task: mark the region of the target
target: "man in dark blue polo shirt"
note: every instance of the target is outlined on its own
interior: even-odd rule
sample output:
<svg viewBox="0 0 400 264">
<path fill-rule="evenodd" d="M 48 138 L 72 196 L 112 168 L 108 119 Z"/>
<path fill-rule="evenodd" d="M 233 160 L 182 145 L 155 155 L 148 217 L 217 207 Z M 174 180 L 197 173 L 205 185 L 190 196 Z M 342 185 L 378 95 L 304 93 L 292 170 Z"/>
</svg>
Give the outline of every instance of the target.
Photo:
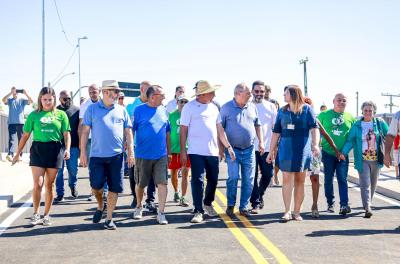
<svg viewBox="0 0 400 264">
<path fill-rule="evenodd" d="M 250 89 L 243 83 L 236 85 L 234 92 L 234 99 L 223 105 L 220 112 L 221 118 L 221 124 L 224 129 L 230 145 L 234 150 L 236 159 L 232 160 L 230 155 L 226 155 L 226 160 L 228 168 L 227 193 L 228 206 L 226 212 L 228 215 L 233 216 L 234 208 L 236 201 L 236 196 L 239 177 L 239 171 L 241 171 L 241 191 L 239 211 L 241 215 L 250 216 L 247 206 L 252 192 L 254 179 L 255 161 L 254 141 L 257 135 L 259 142 L 259 149 L 260 153 L 264 153 L 264 148 L 263 139 L 260 127 L 260 123 L 257 110 L 254 104 L 248 102 L 251 97 Z M 228 154 L 227 149 L 225 154 Z"/>
<path fill-rule="evenodd" d="M 117 81 L 110 80 L 103 82 L 102 92 L 104 97 L 96 103 L 89 106 L 84 116 L 80 142 L 81 152 L 80 158 L 83 167 L 87 166 L 86 146 L 89 133 L 91 130 L 92 134 L 90 160 L 89 166 L 90 182 L 92 189 L 98 203 L 98 207 L 93 217 L 93 222 L 97 223 L 101 220 L 103 212 L 103 186 L 106 181 L 109 189 L 107 199 L 107 216 L 104 227 L 111 230 L 116 229 L 116 227 L 112 220 L 112 214 L 117 202 L 118 194 L 123 192 L 123 163 L 124 137 L 126 137 L 128 153 L 128 166 L 132 167 L 134 163 L 133 148 L 132 125 L 128 114 L 125 108 L 117 103 L 118 99 L 118 94 L 121 90 L 118 85 Z"/>
</svg>

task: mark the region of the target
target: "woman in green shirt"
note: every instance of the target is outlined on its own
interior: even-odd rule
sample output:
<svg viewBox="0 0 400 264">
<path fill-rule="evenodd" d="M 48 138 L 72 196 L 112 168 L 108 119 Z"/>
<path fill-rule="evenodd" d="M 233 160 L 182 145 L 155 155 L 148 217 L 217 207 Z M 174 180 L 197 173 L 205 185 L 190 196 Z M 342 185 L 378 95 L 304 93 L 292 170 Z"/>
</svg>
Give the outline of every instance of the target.
<svg viewBox="0 0 400 264">
<path fill-rule="evenodd" d="M 70 148 L 70 127 L 68 118 L 65 112 L 60 110 L 56 109 L 56 96 L 53 88 L 43 87 L 38 95 L 38 109 L 30 113 L 24 125 L 24 133 L 19 144 L 17 152 L 12 162 L 13 166 L 18 160 L 19 155 L 24 147 L 32 132 L 33 134 L 33 141 L 30 150 L 30 164 L 34 183 L 32 195 L 34 212 L 30 222 L 33 226 L 41 223 L 46 226 L 51 224 L 49 214 L 53 200 L 53 189 L 54 183 L 58 170 L 62 165 L 63 159 L 67 160 L 70 156 L 69 152 Z M 42 189 L 44 184 L 46 187 L 44 216 L 41 220 L 39 210 Z"/>
</svg>

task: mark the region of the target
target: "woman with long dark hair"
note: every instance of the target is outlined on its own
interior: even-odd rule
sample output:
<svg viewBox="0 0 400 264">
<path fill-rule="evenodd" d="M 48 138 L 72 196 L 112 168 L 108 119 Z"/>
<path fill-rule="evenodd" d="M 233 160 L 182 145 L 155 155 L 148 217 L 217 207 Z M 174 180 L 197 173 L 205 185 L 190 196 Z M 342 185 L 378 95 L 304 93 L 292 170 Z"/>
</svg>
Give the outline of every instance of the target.
<svg viewBox="0 0 400 264">
<path fill-rule="evenodd" d="M 301 90 L 298 85 L 290 85 L 285 87 L 284 92 L 284 99 L 287 104 L 279 110 L 274 128 L 271 142 L 270 151 L 267 157 L 267 162 L 271 163 L 275 158 L 277 150 L 279 152 L 278 161 L 278 165 L 283 174 L 282 194 L 285 208 L 285 212 L 282 218 L 283 221 L 288 221 L 292 219 L 291 206 L 292 193 L 294 188 L 294 211 L 293 218 L 298 221 L 302 220 L 300 213 L 301 206 L 304 198 L 304 184 L 306 173 L 310 167 L 312 155 L 319 155 L 319 149 L 318 147 L 319 139 L 318 127 L 316 117 L 311 107 L 305 103 Z"/>
<path fill-rule="evenodd" d="M 24 126 L 24 133 L 19 144 L 17 152 L 12 162 L 14 165 L 18 160 L 18 158 L 31 134 L 33 132 L 33 141 L 30 150 L 30 162 L 33 178 L 33 190 L 32 195 L 34 212 L 30 220 L 31 225 L 36 225 L 40 223 L 46 226 L 51 225 L 49 214 L 53 200 L 53 191 L 54 183 L 59 168 L 61 168 L 63 159 L 67 160 L 70 156 L 70 127 L 68 118 L 65 112 L 60 110 L 56 109 L 56 97 L 54 89 L 49 87 L 45 87 L 41 89 L 38 98 L 38 108 L 29 114 Z M 46 187 L 44 216 L 41 220 L 39 210 L 43 185 Z"/>
</svg>

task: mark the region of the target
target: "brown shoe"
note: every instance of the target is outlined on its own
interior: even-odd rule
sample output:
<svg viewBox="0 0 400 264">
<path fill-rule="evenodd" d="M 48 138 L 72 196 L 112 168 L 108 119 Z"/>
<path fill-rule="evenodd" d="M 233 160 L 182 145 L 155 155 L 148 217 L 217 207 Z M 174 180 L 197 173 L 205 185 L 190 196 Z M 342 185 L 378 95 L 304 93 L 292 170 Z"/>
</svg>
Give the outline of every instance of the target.
<svg viewBox="0 0 400 264">
<path fill-rule="evenodd" d="M 240 215 L 247 217 L 251 216 L 250 215 L 250 214 L 249 210 L 245 209 L 239 211 L 240 213 Z"/>
</svg>

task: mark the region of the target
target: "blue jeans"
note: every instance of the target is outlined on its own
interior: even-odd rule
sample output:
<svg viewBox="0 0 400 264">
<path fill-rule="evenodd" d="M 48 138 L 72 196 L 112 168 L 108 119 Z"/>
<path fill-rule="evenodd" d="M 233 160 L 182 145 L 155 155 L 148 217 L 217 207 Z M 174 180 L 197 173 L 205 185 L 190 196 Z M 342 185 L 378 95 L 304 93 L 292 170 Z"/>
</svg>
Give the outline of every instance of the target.
<svg viewBox="0 0 400 264">
<path fill-rule="evenodd" d="M 79 148 L 75 147 L 71 147 L 70 152 L 70 159 L 66 160 L 63 161 L 62 168 L 59 169 L 58 172 L 56 179 L 56 191 L 58 196 L 64 196 L 64 167 L 66 163 L 68 174 L 68 182 L 69 186 L 71 189 L 76 187 L 77 182 L 78 164 L 79 152 Z"/>
<path fill-rule="evenodd" d="M 261 156 L 259 151 L 256 151 L 255 154 L 256 165 L 255 168 L 255 173 L 253 190 L 251 196 L 250 201 L 253 208 L 257 207 L 263 200 L 263 197 L 267 188 L 269 185 L 273 176 L 273 164 L 271 163 L 267 163 L 266 161 L 266 157 L 267 157 L 269 153 L 267 152 L 263 152 L 265 153 Z M 260 168 L 261 172 L 261 177 L 258 183 L 258 167 Z"/>
<path fill-rule="evenodd" d="M 336 175 L 338 183 L 339 191 L 340 202 L 340 206 L 348 206 L 348 184 L 347 180 L 348 172 L 348 168 L 349 162 L 347 157 L 345 161 L 338 161 L 337 157 L 329 154 L 322 150 L 322 160 L 324 168 L 324 184 L 325 194 L 327 201 L 328 205 L 333 205 L 335 201 L 334 191 L 333 186 L 333 180 L 336 170 Z"/>
<path fill-rule="evenodd" d="M 206 175 L 207 181 L 204 199 L 204 205 L 209 206 L 211 205 L 215 198 L 215 194 L 218 181 L 219 167 L 219 160 L 218 156 L 206 156 L 194 154 L 189 154 L 189 157 L 191 165 L 191 174 L 192 172 L 191 183 L 192 193 L 194 208 L 194 213 L 204 213 L 203 206 L 204 180 L 204 174 Z"/>
<path fill-rule="evenodd" d="M 9 136 L 8 145 L 8 155 L 9 155 L 13 156 L 18 146 L 18 144 L 22 136 L 23 132 L 23 124 L 9 124 L 8 127 Z M 18 142 L 17 140 L 18 137 Z"/>
<path fill-rule="evenodd" d="M 241 190 L 239 210 L 243 210 L 246 209 L 253 189 L 255 164 L 255 159 L 254 146 L 245 149 L 241 149 L 233 148 L 236 158 L 233 162 L 227 150 L 225 152 L 228 171 L 228 177 L 226 182 L 227 186 L 227 206 L 235 206 L 237 193 L 238 181 L 241 175 Z"/>
</svg>

